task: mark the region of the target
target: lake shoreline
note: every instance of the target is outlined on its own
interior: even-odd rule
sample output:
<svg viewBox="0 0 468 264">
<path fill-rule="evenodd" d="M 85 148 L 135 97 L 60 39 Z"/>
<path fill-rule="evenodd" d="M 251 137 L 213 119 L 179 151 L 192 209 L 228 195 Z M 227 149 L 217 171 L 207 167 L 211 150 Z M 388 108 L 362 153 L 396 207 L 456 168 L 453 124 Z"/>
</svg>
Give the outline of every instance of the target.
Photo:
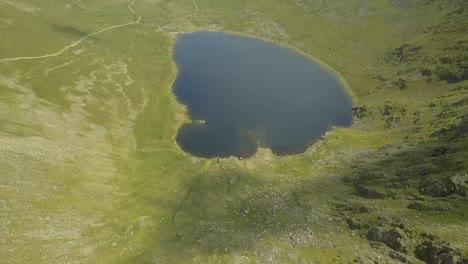
<svg viewBox="0 0 468 264">
<path fill-rule="evenodd" d="M 200 153 L 204 149 L 218 149 L 221 156 L 212 153 L 198 154 L 201 158 L 234 156 L 246 158 L 254 155 L 243 155 L 237 148 L 244 149 L 246 141 L 240 140 L 240 134 L 236 136 L 228 131 L 240 129 L 253 132 L 263 147 L 272 148 L 279 156 L 298 155 L 305 152 L 327 132 L 336 127 L 351 127 L 353 123 L 353 116 L 351 111 L 353 100 L 346 87 L 347 83 L 336 72 L 296 50 L 268 41 L 243 35 L 211 30 L 203 30 L 179 34 L 174 38 L 172 56 L 177 68 L 177 74 L 172 86 L 172 92 L 179 103 L 187 107 L 185 120 L 197 120 L 202 119 L 208 121 L 208 126 L 203 125 L 206 129 L 196 129 L 189 133 L 186 122 L 180 126 L 175 138 L 178 143 L 184 142 L 199 149 L 187 149 L 188 145 L 181 148 L 188 153 Z M 182 69 L 192 77 L 186 80 L 181 74 Z M 180 128 L 185 128 L 185 136 L 181 137 Z M 191 133 L 197 133 L 196 140 L 192 139 Z M 226 123 L 225 120 L 233 120 L 234 123 Z M 266 78 L 258 78 L 258 76 L 270 76 Z M 228 133 L 219 138 L 222 133 Z M 250 113 L 257 113 L 253 117 Z M 243 102 L 238 104 L 233 101 Z"/>
</svg>

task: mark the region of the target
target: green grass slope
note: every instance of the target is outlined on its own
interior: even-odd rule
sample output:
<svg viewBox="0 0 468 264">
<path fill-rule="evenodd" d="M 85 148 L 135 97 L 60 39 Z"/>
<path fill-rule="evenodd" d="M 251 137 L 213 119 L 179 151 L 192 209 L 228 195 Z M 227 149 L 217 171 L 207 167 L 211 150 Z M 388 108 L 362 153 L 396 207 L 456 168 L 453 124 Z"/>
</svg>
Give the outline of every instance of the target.
<svg viewBox="0 0 468 264">
<path fill-rule="evenodd" d="M 465 0 L 374 0 L 370 1 L 274 0 L 160 0 L 112 1 L 70 0 L 64 1 L 0 0 L 0 185 L 0 262 L 7 263 L 466 263 L 468 255 L 468 56 L 468 6 Z M 355 104 L 355 121 L 351 128 L 335 128 L 301 155 L 277 157 L 263 148 L 251 159 L 199 159 L 184 153 L 173 140 L 177 130 L 186 119 L 185 107 L 177 102 L 170 89 L 178 73 L 171 54 L 177 33 L 198 30 L 219 30 L 263 39 L 291 48 L 322 63 L 337 73 L 346 82 Z"/>
</svg>

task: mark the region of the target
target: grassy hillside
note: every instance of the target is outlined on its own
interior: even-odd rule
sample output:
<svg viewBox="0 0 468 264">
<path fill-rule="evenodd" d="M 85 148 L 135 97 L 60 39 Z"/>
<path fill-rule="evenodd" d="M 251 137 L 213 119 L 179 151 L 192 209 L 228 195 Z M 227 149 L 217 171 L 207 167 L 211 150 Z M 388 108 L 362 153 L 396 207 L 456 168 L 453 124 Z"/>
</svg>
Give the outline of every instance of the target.
<svg viewBox="0 0 468 264">
<path fill-rule="evenodd" d="M 369 1 L 275 0 L 149 0 L 124 1 L 84 0 L 51 1 L 27 0 L 16 1 L 0 0 L 0 134 L 0 262 L 9 263 L 409 263 L 466 263 L 468 255 L 468 168 L 468 6 L 465 0 L 373 0 Z M 354 102 L 355 121 L 351 128 L 336 128 L 301 155 L 277 157 L 264 148 L 250 159 L 199 159 L 184 153 L 174 140 L 177 130 L 186 119 L 185 107 L 177 102 L 170 89 L 178 71 L 172 59 L 172 49 L 177 33 L 197 30 L 218 30 L 264 39 L 291 48 L 324 64 L 346 81 Z"/>
</svg>

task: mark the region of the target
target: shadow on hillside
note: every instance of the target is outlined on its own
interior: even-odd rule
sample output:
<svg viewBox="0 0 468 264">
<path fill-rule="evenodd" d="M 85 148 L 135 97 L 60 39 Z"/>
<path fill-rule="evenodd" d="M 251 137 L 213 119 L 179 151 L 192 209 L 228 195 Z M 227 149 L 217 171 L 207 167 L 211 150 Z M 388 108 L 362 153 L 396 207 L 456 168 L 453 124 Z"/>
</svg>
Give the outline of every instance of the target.
<svg viewBox="0 0 468 264">
<path fill-rule="evenodd" d="M 160 203 L 173 210 L 170 222 L 164 229 L 160 238 L 160 248 L 156 249 L 157 259 L 164 259 L 169 262 L 183 263 L 196 257 L 207 255 L 215 255 L 220 256 L 234 252 L 253 251 L 261 250 L 262 243 L 271 238 L 282 240 L 276 247 L 288 248 L 303 245 L 321 248 L 330 248 L 339 241 L 328 236 L 329 232 L 339 234 L 346 230 L 345 223 L 339 220 L 332 220 L 330 214 L 330 203 L 336 200 L 332 195 L 340 195 L 343 188 L 350 189 L 339 183 L 317 179 L 307 181 L 303 180 L 287 183 L 281 183 L 277 180 L 269 182 L 252 175 L 230 170 L 217 173 L 198 175 L 184 184 L 186 188 L 184 198 L 171 203 L 166 200 Z"/>
<path fill-rule="evenodd" d="M 90 34 L 90 32 L 88 32 L 84 31 L 72 26 L 66 25 L 55 24 L 51 24 L 50 26 L 54 31 L 71 36 L 72 37 L 76 37 L 81 38 L 86 36 Z M 98 40 L 100 39 L 94 36 L 92 36 L 88 38 L 91 40 Z"/>
<path fill-rule="evenodd" d="M 456 195 L 464 196 L 468 194 L 466 187 L 468 180 L 466 172 L 468 153 L 464 147 L 468 141 L 468 117 L 463 117 L 458 123 L 434 132 L 431 137 L 409 147 L 391 146 L 387 149 L 378 150 L 374 153 L 383 157 L 370 157 L 361 161 L 358 168 L 354 169 L 352 175 L 344 176 L 344 181 L 354 186 L 358 194 L 365 198 L 419 199 L 424 199 L 420 196 L 440 198 Z M 457 202 L 453 198 L 448 201 Z"/>
<path fill-rule="evenodd" d="M 434 189 L 437 197 L 437 188 L 443 183 L 449 183 L 445 179 L 464 171 L 463 161 L 467 151 L 456 146 L 466 139 L 453 141 L 442 139 L 438 141 L 424 141 L 419 144 L 400 149 L 398 145 L 378 150 L 368 155 L 382 155 L 375 158 L 356 161 L 359 166 L 350 170 L 350 174 L 344 175 L 344 179 L 351 179 L 346 187 L 341 181 L 319 177 L 302 178 L 296 179 L 290 176 L 282 176 L 270 177 L 268 181 L 258 176 L 234 170 L 220 170 L 216 173 L 197 175 L 184 182 L 185 192 L 182 199 L 164 199 L 164 202 L 156 202 L 172 212 L 170 222 L 162 231 L 157 252 L 157 259 L 165 259 L 169 261 L 182 262 L 209 255 L 221 257 L 232 252 L 260 252 L 269 239 L 275 239 L 275 248 L 281 248 L 281 252 L 292 252 L 294 247 L 331 248 L 338 243 L 338 239 L 346 240 L 343 232 L 350 232 L 346 226 L 344 218 L 336 218 L 338 204 L 343 205 L 359 196 L 371 199 L 386 199 L 408 201 L 425 197 L 420 203 L 429 207 L 416 210 L 436 210 L 447 201 L 447 213 L 457 214 L 467 208 L 463 205 L 464 199 L 449 199 L 433 197 L 431 192 L 421 194 L 419 190 L 422 184 Z M 370 210 L 369 217 L 377 219 L 381 216 Z M 453 189 L 451 193 L 441 195 L 457 194 L 458 190 Z M 319 236 L 327 231 L 329 236 Z"/>
<path fill-rule="evenodd" d="M 136 206 L 136 200 L 146 211 L 165 212 L 165 219 L 155 234 L 143 234 L 152 237 L 154 247 L 135 261 L 145 262 L 157 260 L 163 263 L 188 263 L 195 259 L 202 260 L 206 256 L 222 258 L 233 252 L 237 255 L 248 254 L 266 254 L 257 257 L 265 259 L 273 254 L 284 254 L 294 252 L 293 248 L 330 249 L 338 254 L 335 247 L 340 245 L 344 248 L 350 231 L 346 225 L 345 218 L 335 217 L 342 213 L 337 205 L 345 207 L 357 200 L 366 208 L 365 212 L 367 219 L 379 219 L 383 210 L 374 210 L 375 203 L 385 207 L 392 200 L 402 204 L 402 210 L 415 210 L 410 208 L 404 209 L 410 200 L 417 198 L 422 205 L 439 205 L 430 194 L 419 193 L 420 184 L 426 179 L 435 179 L 426 183 L 430 185 L 439 186 L 440 180 L 452 175 L 466 171 L 464 161 L 467 151 L 460 147 L 466 141 L 466 137 L 454 141 L 450 140 L 452 134 L 460 130 L 458 126 L 444 132 L 444 137 L 439 140 L 427 140 L 411 146 L 402 147 L 395 145 L 367 153 L 368 157 L 356 157 L 356 168 L 350 168 L 350 173 L 342 175 L 348 185 L 336 179 L 306 175 L 300 178 L 292 175 L 277 175 L 269 177 L 236 169 L 223 169 L 223 162 L 212 172 L 185 176 L 181 179 L 180 175 L 172 176 L 180 180 L 176 185 L 180 187 L 176 194 L 169 191 L 162 194 L 150 189 L 157 184 L 160 191 L 171 188 L 163 179 L 150 178 L 154 183 L 149 182 L 142 185 L 132 206 Z M 457 214 L 458 210 L 466 210 L 465 198 L 446 200 L 449 204 L 447 213 Z M 437 207 L 429 207 L 416 210 L 432 210 Z M 167 179 L 167 183 L 173 184 L 172 179 Z M 369 203 L 357 196 L 369 199 Z M 382 203 L 377 203 L 375 199 L 381 199 Z M 142 199 L 141 192 L 147 193 Z M 423 201 L 418 196 L 425 196 Z"/>
</svg>

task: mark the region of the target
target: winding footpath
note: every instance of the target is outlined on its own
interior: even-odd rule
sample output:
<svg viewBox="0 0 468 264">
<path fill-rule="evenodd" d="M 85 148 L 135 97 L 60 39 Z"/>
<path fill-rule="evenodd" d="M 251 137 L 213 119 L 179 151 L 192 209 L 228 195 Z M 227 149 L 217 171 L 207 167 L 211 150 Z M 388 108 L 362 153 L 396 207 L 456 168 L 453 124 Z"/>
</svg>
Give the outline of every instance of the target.
<svg viewBox="0 0 468 264">
<path fill-rule="evenodd" d="M 194 0 L 192 0 L 194 4 L 195 8 L 195 13 L 194 14 L 195 16 L 198 15 L 198 6 L 196 1 Z"/>
<path fill-rule="evenodd" d="M 30 60 L 50 58 L 59 56 L 68 50 L 80 44 L 85 40 L 91 37 L 102 33 L 106 31 L 118 28 L 137 24 L 141 24 L 142 16 L 134 11 L 132 7 L 136 2 L 133 1 L 127 6 L 133 15 L 137 16 L 137 20 L 132 22 L 111 26 L 89 34 L 78 40 L 65 47 L 59 51 L 54 53 L 38 56 L 15 57 L 11 58 L 6 58 L 0 59 L 0 63 L 3 62 L 8 62 L 24 60 Z M 195 0 L 192 0 L 195 7 L 195 12 L 189 16 L 197 15 L 198 13 L 198 6 Z M 173 23 L 177 20 L 182 19 L 188 17 L 187 15 L 183 17 L 177 18 L 165 26 Z"/>
</svg>

